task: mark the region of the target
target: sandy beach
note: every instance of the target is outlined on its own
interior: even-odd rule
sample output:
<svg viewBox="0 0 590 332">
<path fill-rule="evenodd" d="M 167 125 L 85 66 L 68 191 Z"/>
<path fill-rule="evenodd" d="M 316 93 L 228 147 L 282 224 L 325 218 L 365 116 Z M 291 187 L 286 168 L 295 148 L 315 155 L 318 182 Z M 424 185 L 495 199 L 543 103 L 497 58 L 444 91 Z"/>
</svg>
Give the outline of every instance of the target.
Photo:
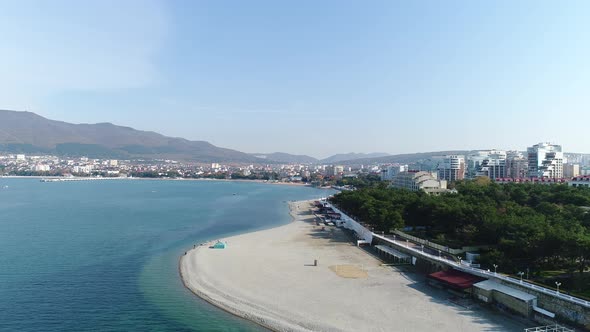
<svg viewBox="0 0 590 332">
<path fill-rule="evenodd" d="M 296 202 L 290 204 L 293 221 L 286 225 L 271 229 L 227 238 L 227 249 L 210 249 L 206 246 L 198 246 L 180 259 L 180 270 L 184 284 L 194 293 L 218 307 L 277 331 L 521 331 L 525 326 L 519 321 L 473 304 L 459 303 L 448 292 L 425 285 L 423 276 L 413 273 L 411 269 L 382 266 L 380 261 L 364 250 L 354 246 L 348 233 L 335 227 L 317 226 L 310 212 L 311 202 Z M 318 265 L 314 267 L 314 260 L 318 260 Z"/>
</svg>

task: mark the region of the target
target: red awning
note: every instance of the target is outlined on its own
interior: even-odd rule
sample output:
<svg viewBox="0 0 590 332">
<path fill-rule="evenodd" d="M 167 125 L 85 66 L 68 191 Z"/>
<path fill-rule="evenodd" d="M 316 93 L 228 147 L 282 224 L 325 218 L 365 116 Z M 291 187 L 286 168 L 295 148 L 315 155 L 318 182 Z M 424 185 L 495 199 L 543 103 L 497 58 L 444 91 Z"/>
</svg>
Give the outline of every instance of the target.
<svg viewBox="0 0 590 332">
<path fill-rule="evenodd" d="M 445 271 L 441 271 L 430 274 L 428 277 L 444 284 L 449 287 L 463 289 L 470 288 L 474 284 L 485 279 L 466 273 L 456 270 L 452 269 Z"/>
</svg>

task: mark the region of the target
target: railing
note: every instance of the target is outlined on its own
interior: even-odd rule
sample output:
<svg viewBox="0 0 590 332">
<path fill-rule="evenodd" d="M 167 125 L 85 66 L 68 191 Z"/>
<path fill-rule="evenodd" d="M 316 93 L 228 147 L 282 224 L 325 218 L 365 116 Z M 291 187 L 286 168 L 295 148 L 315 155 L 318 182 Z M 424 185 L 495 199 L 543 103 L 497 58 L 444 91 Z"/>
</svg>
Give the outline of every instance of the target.
<svg viewBox="0 0 590 332">
<path fill-rule="evenodd" d="M 427 257 L 429 258 L 451 266 L 461 271 L 487 278 L 493 277 L 519 286 L 537 291 L 541 293 L 562 299 L 590 308 L 590 301 L 585 300 L 565 294 L 559 292 L 555 290 L 546 288 L 517 279 L 508 276 L 469 266 L 449 260 L 444 257 L 441 257 L 424 252 L 419 249 L 412 247 L 403 245 L 403 244 L 381 235 L 371 232 L 374 237 L 399 246 L 411 251 L 415 253 L 419 256 Z M 355 221 L 341 211 L 340 212 L 343 216 L 353 221 Z M 362 226 L 368 233 L 370 231 Z"/>
<path fill-rule="evenodd" d="M 449 253 L 453 255 L 455 255 L 463 253 L 464 251 L 460 249 L 449 248 L 448 246 L 444 246 L 424 239 L 419 238 L 398 230 L 395 230 L 394 233 L 398 235 L 408 239 L 416 243 L 423 244 L 429 247 Z"/>
<path fill-rule="evenodd" d="M 561 299 L 567 300 L 584 306 L 590 308 L 590 301 L 588 301 L 565 294 L 558 292 L 558 291 L 546 288 L 504 275 L 473 267 L 451 261 L 445 258 L 423 252 L 421 250 L 401 244 L 396 241 L 374 233 L 373 236 L 386 241 L 394 243 L 399 246 L 412 251 L 418 254 L 454 267 L 459 270 L 484 277 L 489 278 L 491 277 L 506 281 L 510 283 L 518 285 L 522 287 L 531 289 L 551 296 L 555 296 Z"/>
</svg>

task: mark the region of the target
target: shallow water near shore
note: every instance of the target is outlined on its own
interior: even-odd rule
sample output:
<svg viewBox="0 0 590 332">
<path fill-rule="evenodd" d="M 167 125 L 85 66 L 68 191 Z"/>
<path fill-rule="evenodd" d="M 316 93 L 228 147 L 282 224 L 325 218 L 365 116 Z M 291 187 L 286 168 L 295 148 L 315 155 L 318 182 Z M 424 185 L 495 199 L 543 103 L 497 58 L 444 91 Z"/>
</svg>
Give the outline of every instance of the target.
<svg viewBox="0 0 590 332">
<path fill-rule="evenodd" d="M 0 179 L 0 331 L 127 331 L 131 330 L 154 331 L 265 331 L 261 327 L 235 317 L 202 301 L 184 287 L 178 273 L 178 258 L 194 244 L 231 235 L 280 225 L 290 220 L 286 201 L 318 198 L 333 192 L 303 187 L 241 182 L 174 181 L 98 181 L 42 183 L 37 179 Z"/>
</svg>

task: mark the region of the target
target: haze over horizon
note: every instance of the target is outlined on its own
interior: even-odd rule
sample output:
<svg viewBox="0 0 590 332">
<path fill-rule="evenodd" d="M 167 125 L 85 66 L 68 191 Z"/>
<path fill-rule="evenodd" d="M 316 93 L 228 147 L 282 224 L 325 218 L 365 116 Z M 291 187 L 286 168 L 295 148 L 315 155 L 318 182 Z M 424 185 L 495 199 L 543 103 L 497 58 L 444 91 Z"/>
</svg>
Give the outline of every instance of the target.
<svg viewBox="0 0 590 332">
<path fill-rule="evenodd" d="M 476 3 L 461 1 L 439 3 L 432 1 L 408 3 L 384 1 L 356 2 L 340 1 L 281 3 L 269 1 L 181 2 L 139 1 L 116 2 L 22 1 L 0 4 L 0 34 L 4 43 L 0 58 L 0 108 L 34 112 L 50 119 L 76 123 L 107 122 L 194 140 L 205 140 L 222 147 L 256 153 L 285 152 L 322 158 L 336 153 L 359 152 L 405 153 L 493 148 L 523 150 L 536 143 L 547 141 L 562 145 L 566 152 L 590 152 L 582 137 L 588 112 L 590 77 L 588 36 L 590 3 L 579 1 L 558 4 L 545 1 Z"/>
</svg>

